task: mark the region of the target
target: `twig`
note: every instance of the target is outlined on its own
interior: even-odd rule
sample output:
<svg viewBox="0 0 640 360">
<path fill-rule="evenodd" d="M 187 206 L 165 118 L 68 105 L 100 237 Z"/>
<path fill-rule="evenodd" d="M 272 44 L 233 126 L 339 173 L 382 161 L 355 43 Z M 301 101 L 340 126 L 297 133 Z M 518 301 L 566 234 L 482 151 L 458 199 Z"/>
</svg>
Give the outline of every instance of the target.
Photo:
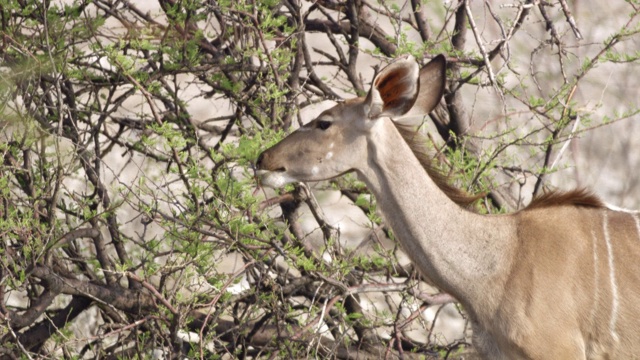
<svg viewBox="0 0 640 360">
<path fill-rule="evenodd" d="M 308 333 L 309 329 L 313 328 L 316 324 L 322 320 L 328 314 L 330 309 L 334 306 L 336 302 L 343 297 L 339 295 L 332 298 L 328 303 L 324 305 L 321 313 L 312 320 L 307 323 L 307 325 L 291 337 L 291 340 L 294 341 L 302 338 L 302 336 Z"/>
<path fill-rule="evenodd" d="M 501 69 L 496 72 L 498 73 L 509 63 L 511 56 L 509 41 L 511 35 L 511 31 L 515 28 L 513 26 L 507 34 L 501 20 L 499 16 L 494 12 L 490 2 L 486 2 L 486 6 L 489 12 L 499 27 L 503 38 L 498 45 L 491 51 L 495 51 L 495 49 L 500 49 L 503 45 L 506 51 L 506 56 L 503 55 L 504 63 Z M 491 52 L 489 54 L 489 58 L 492 59 Z M 522 8 L 519 8 L 520 12 Z"/>
<path fill-rule="evenodd" d="M 308 205 L 310 209 L 312 214 L 321 228 L 322 231 L 326 240 L 328 240 L 332 238 L 336 238 L 339 233 L 339 229 L 336 228 L 329 224 L 325 215 L 312 192 L 309 188 L 305 183 L 299 183 L 300 186 L 305 196 L 304 202 Z"/>
<path fill-rule="evenodd" d="M 575 137 L 575 133 L 580 122 L 580 117 L 578 116 L 575 121 L 571 131 L 567 139 L 561 148 L 556 157 L 552 163 L 549 168 L 550 170 L 553 169 L 561 158 L 571 142 L 571 140 Z"/>
<path fill-rule="evenodd" d="M 178 315 L 179 313 L 177 309 L 175 309 L 163 295 L 159 293 L 157 289 L 152 285 L 135 274 L 130 272 L 126 272 L 128 278 L 135 280 L 142 284 L 142 286 L 149 290 L 166 308 L 170 310 L 173 315 Z"/>
<path fill-rule="evenodd" d="M 263 201 L 258 205 L 258 210 L 261 211 L 265 210 L 265 209 L 275 205 L 294 200 L 294 195 L 291 193 L 286 193 L 281 195 L 270 198 Z"/>
<path fill-rule="evenodd" d="M 200 358 L 204 360 L 204 351 L 205 347 L 203 342 L 205 338 L 204 333 L 211 314 L 211 311 L 215 305 L 219 300 L 225 293 L 227 288 L 234 282 L 236 278 L 245 272 L 247 268 L 255 263 L 255 260 L 247 263 L 239 270 L 235 273 L 230 276 L 222 287 L 218 289 L 218 293 L 207 306 L 209 308 L 207 313 L 205 317 L 202 322 L 199 332 L 200 348 Z"/>
<path fill-rule="evenodd" d="M 464 0 L 464 5 L 467 16 L 471 29 L 484 61 L 489 77 L 491 85 L 497 86 L 495 76 L 491 66 L 489 58 L 481 38 L 474 20 L 473 15 L 470 8 L 468 0 Z"/>
<path fill-rule="evenodd" d="M 430 30 L 428 24 L 426 15 L 424 11 L 424 7 L 421 1 L 415 0 L 411 0 L 411 4 L 416 24 L 423 42 L 426 42 L 430 40 Z"/>
<path fill-rule="evenodd" d="M 405 283 L 387 283 L 383 284 L 366 284 L 350 287 L 345 290 L 347 290 L 346 295 L 351 295 L 360 293 L 379 292 L 399 292 L 408 290 L 410 294 L 429 305 L 441 305 L 456 302 L 456 299 L 448 293 L 430 294 L 429 293 L 416 291 L 413 286 Z"/>
<path fill-rule="evenodd" d="M 566 0 L 559 0 L 559 2 L 562 8 L 568 23 L 569 23 L 571 27 L 575 37 L 579 40 L 582 40 L 583 38 L 576 24 L 575 20 L 572 15 L 566 2 Z"/>
<path fill-rule="evenodd" d="M 31 360 L 33 359 L 27 350 L 20 341 L 19 337 L 13 329 L 11 325 L 11 324 L 8 323 L 6 327 L 10 333 L 12 338 L 16 341 L 15 342 L 22 352 L 22 356 L 23 354 L 27 359 Z"/>
</svg>

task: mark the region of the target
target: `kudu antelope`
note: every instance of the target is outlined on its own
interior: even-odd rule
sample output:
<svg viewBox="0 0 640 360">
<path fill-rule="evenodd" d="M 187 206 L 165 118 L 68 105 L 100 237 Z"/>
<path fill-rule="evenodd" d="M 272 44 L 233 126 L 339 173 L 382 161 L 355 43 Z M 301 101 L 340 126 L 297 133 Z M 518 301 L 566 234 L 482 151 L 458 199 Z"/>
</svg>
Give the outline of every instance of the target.
<svg viewBox="0 0 640 360">
<path fill-rule="evenodd" d="M 438 287 L 454 296 L 466 309 L 473 323 L 473 343 L 483 357 L 489 359 L 624 359 L 640 357 L 640 215 L 632 212 L 614 211 L 584 191 L 547 194 L 535 200 L 525 209 L 509 215 L 479 215 L 460 205 L 464 198 L 421 162 L 406 133 L 391 120 L 410 112 L 429 113 L 442 98 L 445 78 L 445 59 L 439 55 L 421 70 L 412 57 L 400 58 L 383 69 L 374 79 L 368 96 L 345 101 L 326 111 L 260 155 L 257 164 L 263 184 L 277 188 L 289 182 L 326 180 L 354 170 L 376 197 L 380 211 L 419 270 Z"/>
</svg>

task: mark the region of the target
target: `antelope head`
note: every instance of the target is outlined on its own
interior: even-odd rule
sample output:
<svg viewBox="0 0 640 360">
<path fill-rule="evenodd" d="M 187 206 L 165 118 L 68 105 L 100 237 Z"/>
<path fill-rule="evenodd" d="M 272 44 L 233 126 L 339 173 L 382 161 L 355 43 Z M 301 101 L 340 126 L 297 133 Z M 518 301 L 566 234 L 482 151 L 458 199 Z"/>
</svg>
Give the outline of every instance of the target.
<svg viewBox="0 0 640 360">
<path fill-rule="evenodd" d="M 330 179 L 352 171 L 358 171 L 358 167 L 368 162 L 368 141 L 375 141 L 377 132 L 382 131 L 381 122 L 410 114 L 417 115 L 428 114 L 439 102 L 444 91 L 445 71 L 445 56 L 439 55 L 421 69 L 412 56 L 401 57 L 384 68 L 374 79 L 370 90 L 367 96 L 347 100 L 323 112 L 315 119 L 289 135 L 279 143 L 260 154 L 256 164 L 263 184 L 272 187 L 280 187 L 288 183 L 302 181 L 318 181 Z"/>
</svg>

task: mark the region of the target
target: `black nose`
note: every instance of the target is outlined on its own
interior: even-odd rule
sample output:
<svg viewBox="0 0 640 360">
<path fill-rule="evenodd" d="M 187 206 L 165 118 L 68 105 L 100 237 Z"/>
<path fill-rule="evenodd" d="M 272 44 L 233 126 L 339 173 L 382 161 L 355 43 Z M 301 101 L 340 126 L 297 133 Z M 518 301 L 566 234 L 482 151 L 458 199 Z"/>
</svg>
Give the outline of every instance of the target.
<svg viewBox="0 0 640 360">
<path fill-rule="evenodd" d="M 260 170 L 261 168 L 262 170 L 262 165 L 264 157 L 264 152 L 261 152 L 256 161 L 256 168 Z"/>
</svg>

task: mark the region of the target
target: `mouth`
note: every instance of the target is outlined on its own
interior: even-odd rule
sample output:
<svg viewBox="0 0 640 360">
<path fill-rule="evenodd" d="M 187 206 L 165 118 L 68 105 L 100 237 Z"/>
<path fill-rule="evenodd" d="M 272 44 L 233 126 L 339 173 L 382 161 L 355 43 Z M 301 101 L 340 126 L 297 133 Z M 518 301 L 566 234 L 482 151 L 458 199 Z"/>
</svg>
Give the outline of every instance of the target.
<svg viewBox="0 0 640 360">
<path fill-rule="evenodd" d="M 290 176 L 286 173 L 284 168 L 280 168 L 272 171 L 268 170 L 257 170 L 256 173 L 260 180 L 260 183 L 262 186 L 274 188 L 280 188 L 287 184 L 300 181 Z"/>
</svg>

